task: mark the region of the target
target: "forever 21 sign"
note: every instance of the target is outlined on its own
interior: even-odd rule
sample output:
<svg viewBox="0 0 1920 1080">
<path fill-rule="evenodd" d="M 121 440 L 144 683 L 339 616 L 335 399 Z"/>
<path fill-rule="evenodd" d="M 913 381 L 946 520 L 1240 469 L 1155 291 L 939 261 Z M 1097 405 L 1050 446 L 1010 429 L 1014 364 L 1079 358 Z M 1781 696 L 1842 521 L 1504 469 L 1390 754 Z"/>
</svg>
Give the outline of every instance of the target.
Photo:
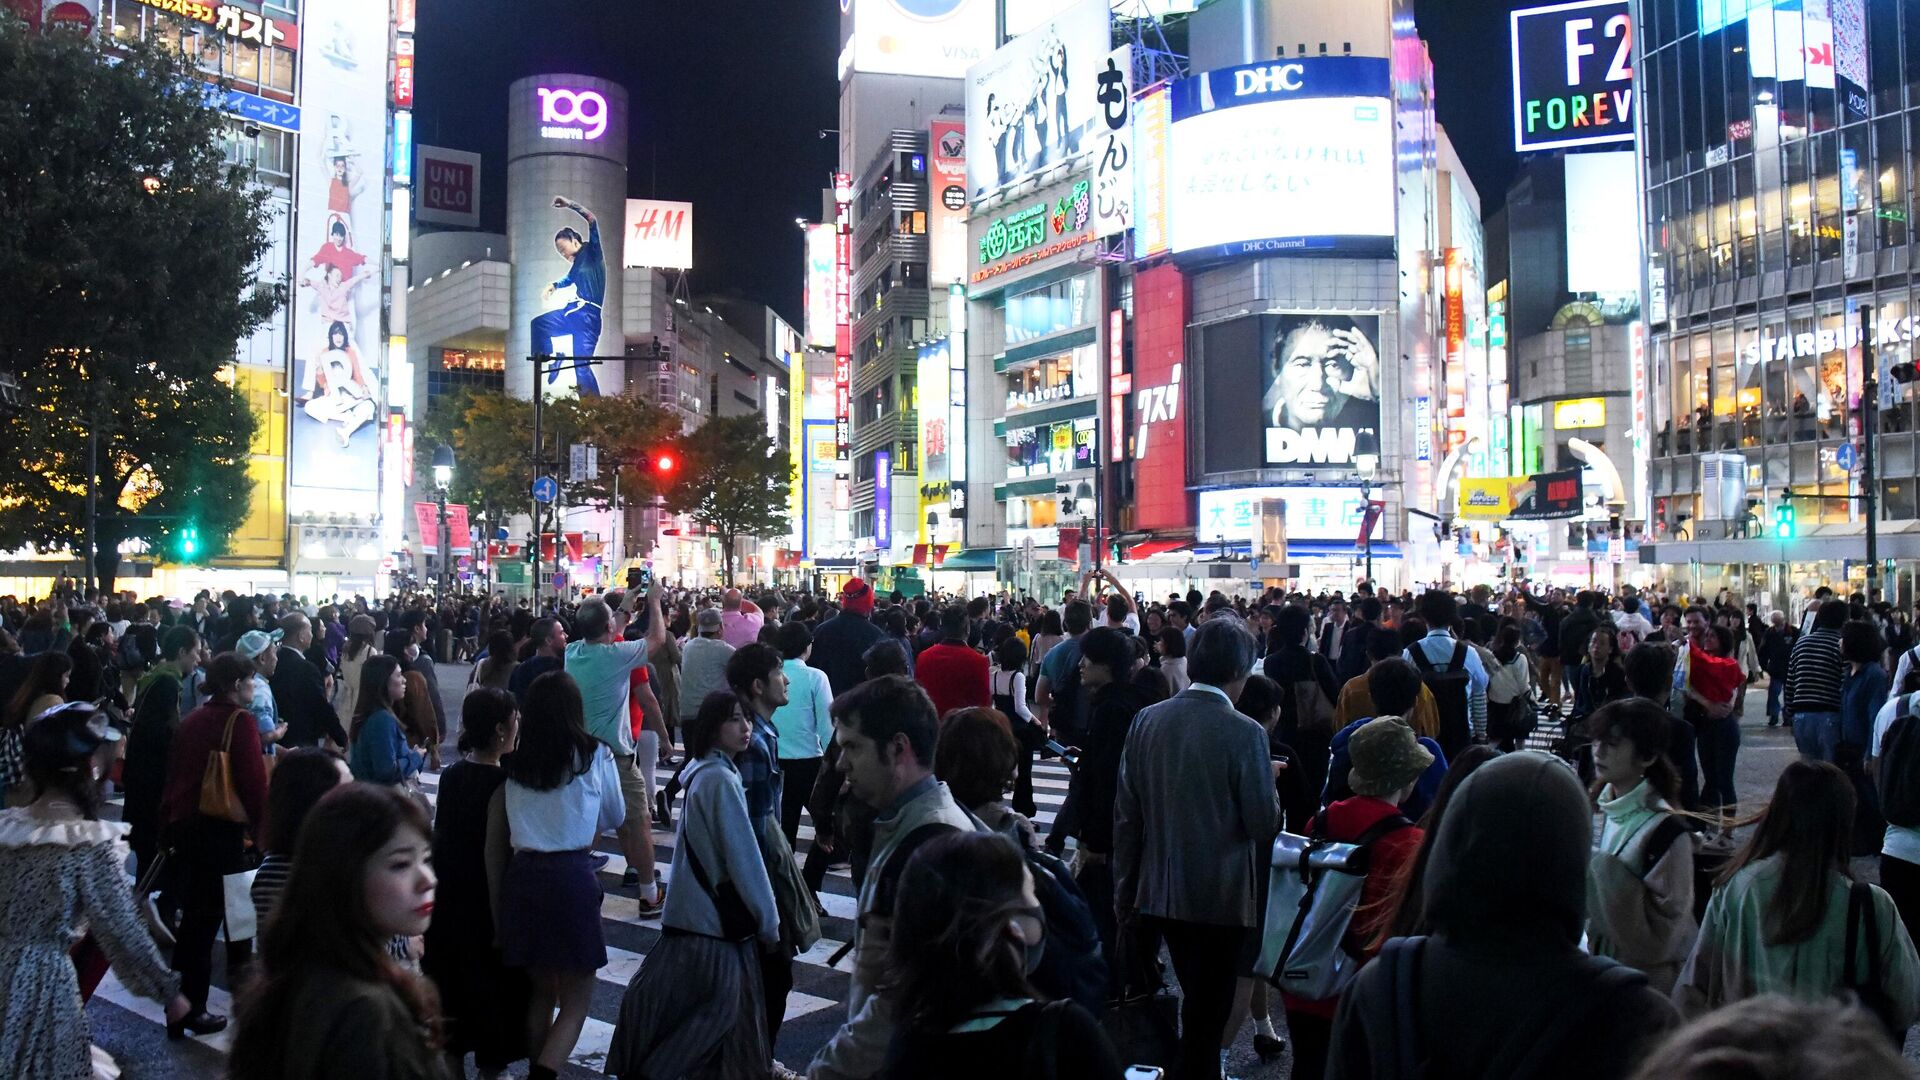
<svg viewBox="0 0 1920 1080">
<path fill-rule="evenodd" d="M 1627 142 L 1634 138 L 1633 29 L 1629 0 L 1582 0 L 1511 12 L 1516 149 L 1523 152 L 1574 146 Z"/>
</svg>

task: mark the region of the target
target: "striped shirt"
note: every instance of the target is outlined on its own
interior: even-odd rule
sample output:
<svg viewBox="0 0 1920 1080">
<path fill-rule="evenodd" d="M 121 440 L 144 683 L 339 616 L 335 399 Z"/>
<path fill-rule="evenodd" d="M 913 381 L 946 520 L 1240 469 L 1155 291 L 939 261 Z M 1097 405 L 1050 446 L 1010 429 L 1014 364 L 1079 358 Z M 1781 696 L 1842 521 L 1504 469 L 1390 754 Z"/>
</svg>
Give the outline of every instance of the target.
<svg viewBox="0 0 1920 1080">
<path fill-rule="evenodd" d="M 1842 661 L 1839 631 L 1831 629 L 1816 629 L 1803 634 L 1791 650 L 1785 702 L 1789 711 L 1795 713 L 1839 712 L 1841 706 L 1841 691 L 1845 666 Z"/>
</svg>

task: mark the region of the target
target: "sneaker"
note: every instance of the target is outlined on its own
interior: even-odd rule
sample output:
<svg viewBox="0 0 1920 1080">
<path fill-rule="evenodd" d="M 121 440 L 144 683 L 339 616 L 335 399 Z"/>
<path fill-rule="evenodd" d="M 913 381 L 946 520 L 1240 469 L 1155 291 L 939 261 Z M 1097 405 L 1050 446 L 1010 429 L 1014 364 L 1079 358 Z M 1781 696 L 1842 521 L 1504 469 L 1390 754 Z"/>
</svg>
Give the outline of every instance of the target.
<svg viewBox="0 0 1920 1080">
<path fill-rule="evenodd" d="M 794 1071 L 776 1059 L 771 1064 L 770 1076 L 772 1080 L 805 1080 L 806 1074 Z"/>
<path fill-rule="evenodd" d="M 639 917 L 644 920 L 657 918 L 663 913 L 667 890 L 666 884 L 658 884 L 658 899 L 650 904 L 644 896 L 637 899 Z"/>
<path fill-rule="evenodd" d="M 623 888 L 636 888 L 639 883 L 639 876 L 637 870 L 629 866 L 624 873 L 621 884 Z"/>
<path fill-rule="evenodd" d="M 590 866 L 593 872 L 597 873 L 602 869 L 607 866 L 610 860 L 610 856 L 606 854 L 596 852 L 590 855 Z"/>
</svg>

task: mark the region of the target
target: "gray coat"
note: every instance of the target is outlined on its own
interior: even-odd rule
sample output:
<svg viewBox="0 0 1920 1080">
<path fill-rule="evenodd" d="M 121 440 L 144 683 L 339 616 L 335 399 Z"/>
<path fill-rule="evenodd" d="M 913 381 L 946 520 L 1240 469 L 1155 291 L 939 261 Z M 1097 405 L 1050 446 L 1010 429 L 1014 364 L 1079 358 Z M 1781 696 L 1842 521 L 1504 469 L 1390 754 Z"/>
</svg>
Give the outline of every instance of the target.
<svg viewBox="0 0 1920 1080">
<path fill-rule="evenodd" d="M 1279 806 L 1265 731 L 1218 695 L 1196 687 L 1141 711 L 1131 727 L 1122 758 L 1116 804 L 1114 866 L 1116 902 L 1133 905 L 1140 913 L 1182 921 L 1237 927 L 1257 927 L 1256 884 L 1268 863 L 1271 844 L 1279 826 Z"/>
</svg>

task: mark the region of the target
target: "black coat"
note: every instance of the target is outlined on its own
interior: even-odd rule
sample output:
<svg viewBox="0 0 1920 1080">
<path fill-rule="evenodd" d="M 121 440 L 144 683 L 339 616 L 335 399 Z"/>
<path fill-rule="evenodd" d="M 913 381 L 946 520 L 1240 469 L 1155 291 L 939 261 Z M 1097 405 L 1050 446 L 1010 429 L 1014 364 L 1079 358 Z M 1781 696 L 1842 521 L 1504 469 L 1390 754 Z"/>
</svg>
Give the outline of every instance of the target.
<svg viewBox="0 0 1920 1080">
<path fill-rule="evenodd" d="M 310 660 L 292 648 L 280 647 L 276 670 L 269 682 L 281 720 L 289 726 L 284 743 L 289 746 L 315 746 L 324 737 L 332 739 L 336 745 L 344 748 L 348 741 L 334 708 L 326 695 L 322 672 Z"/>
<path fill-rule="evenodd" d="M 869 616 L 843 612 L 821 624 L 815 634 L 809 664 L 827 674 L 832 692 L 837 697 L 865 680 L 864 652 L 887 635 Z"/>
</svg>

